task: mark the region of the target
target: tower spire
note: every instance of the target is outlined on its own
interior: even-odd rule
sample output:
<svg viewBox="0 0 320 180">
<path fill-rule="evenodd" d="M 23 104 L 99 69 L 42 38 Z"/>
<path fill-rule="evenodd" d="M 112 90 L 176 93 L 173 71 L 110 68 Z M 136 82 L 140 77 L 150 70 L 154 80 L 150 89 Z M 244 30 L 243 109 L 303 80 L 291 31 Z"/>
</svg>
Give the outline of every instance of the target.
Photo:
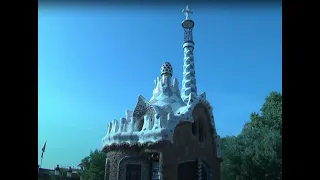
<svg viewBox="0 0 320 180">
<path fill-rule="evenodd" d="M 183 43 L 184 55 L 183 76 L 181 93 L 181 97 L 186 104 L 191 96 L 191 99 L 194 99 L 197 95 L 197 91 L 195 75 L 195 69 L 193 52 L 194 48 L 194 43 L 193 39 L 192 32 L 194 26 L 194 22 L 190 18 L 190 14 L 194 13 L 188 8 L 190 7 L 186 6 L 187 7 L 181 11 L 186 15 L 186 19 L 182 22 L 182 26 L 184 30 L 184 41 Z"/>
</svg>

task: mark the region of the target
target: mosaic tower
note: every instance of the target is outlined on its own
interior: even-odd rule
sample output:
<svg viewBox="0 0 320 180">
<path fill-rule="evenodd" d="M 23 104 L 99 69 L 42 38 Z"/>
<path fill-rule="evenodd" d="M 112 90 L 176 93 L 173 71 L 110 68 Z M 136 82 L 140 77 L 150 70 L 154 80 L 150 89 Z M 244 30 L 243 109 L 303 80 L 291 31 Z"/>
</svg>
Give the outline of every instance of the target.
<svg viewBox="0 0 320 180">
<path fill-rule="evenodd" d="M 183 45 L 184 53 L 183 78 L 181 92 L 179 89 L 179 82 L 177 78 L 173 78 L 173 67 L 168 61 L 161 65 L 159 75 L 155 80 L 151 99 L 148 100 L 139 94 L 134 111 L 126 110 L 126 116 L 117 120 L 110 121 L 107 127 L 106 135 L 102 139 L 103 150 L 107 155 L 105 169 L 105 180 L 184 180 L 188 179 L 207 180 L 220 180 L 220 165 L 221 159 L 220 138 L 216 130 L 213 113 L 213 109 L 206 97 L 206 93 L 197 94 L 193 53 L 194 45 L 192 34 L 194 23 L 189 17 L 192 12 L 187 6 L 182 12 L 186 15 L 186 19 L 181 23 L 184 30 L 184 41 Z"/>
<path fill-rule="evenodd" d="M 186 103 L 191 99 L 195 99 L 197 96 L 197 90 L 195 74 L 195 66 L 193 53 L 194 47 L 193 35 L 192 33 L 194 26 L 194 21 L 190 19 L 190 14 L 194 13 L 187 7 L 181 11 L 185 14 L 186 18 L 182 23 L 182 26 L 184 30 L 184 40 L 183 44 L 184 56 L 183 73 L 182 88 L 181 93 L 183 101 Z"/>
</svg>

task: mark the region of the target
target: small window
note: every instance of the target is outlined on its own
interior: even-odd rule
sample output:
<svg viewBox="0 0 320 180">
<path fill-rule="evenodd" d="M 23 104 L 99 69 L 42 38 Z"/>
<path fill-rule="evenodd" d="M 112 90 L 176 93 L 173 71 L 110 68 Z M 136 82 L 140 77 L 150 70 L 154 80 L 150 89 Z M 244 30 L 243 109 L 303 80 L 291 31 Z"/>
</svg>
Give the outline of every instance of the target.
<svg viewBox="0 0 320 180">
<path fill-rule="evenodd" d="M 202 121 L 199 121 L 199 142 L 203 142 L 204 140 L 204 136 L 203 123 Z"/>
<path fill-rule="evenodd" d="M 155 120 L 154 122 L 154 116 L 153 115 L 151 116 L 150 117 L 149 130 L 151 130 L 153 128 Z"/>
<path fill-rule="evenodd" d="M 195 137 L 197 134 L 197 125 L 195 121 L 193 124 L 192 122 L 192 133 Z"/>
<path fill-rule="evenodd" d="M 136 127 L 138 131 L 141 131 L 143 127 L 144 123 L 144 116 L 143 116 L 139 118 L 136 123 Z"/>
</svg>

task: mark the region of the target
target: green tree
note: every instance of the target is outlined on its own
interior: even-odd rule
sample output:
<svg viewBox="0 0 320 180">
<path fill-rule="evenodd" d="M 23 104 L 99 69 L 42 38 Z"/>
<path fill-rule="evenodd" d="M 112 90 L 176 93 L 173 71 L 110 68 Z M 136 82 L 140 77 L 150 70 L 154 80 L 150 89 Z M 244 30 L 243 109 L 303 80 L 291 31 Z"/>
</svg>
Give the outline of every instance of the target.
<svg viewBox="0 0 320 180">
<path fill-rule="evenodd" d="M 95 151 L 91 151 L 89 156 L 85 157 L 81 162 L 82 162 L 83 169 L 80 173 L 82 178 L 85 180 L 104 180 L 105 167 L 106 155 L 104 152 L 96 149 Z"/>
<path fill-rule="evenodd" d="M 257 113 L 252 113 L 250 117 L 250 122 L 246 123 L 243 128 L 241 133 L 237 136 L 228 137 L 222 138 L 223 161 L 222 164 L 222 180 L 282 180 L 282 97 L 280 93 L 275 92 L 271 92 L 267 98 L 261 109 L 261 114 Z"/>
<path fill-rule="evenodd" d="M 268 97 L 266 97 L 265 102 L 262 107 L 261 110 L 261 115 L 257 113 L 252 113 L 251 116 L 251 125 L 256 128 L 264 128 L 262 127 L 268 128 L 272 130 L 280 130 L 281 133 L 282 131 L 282 96 L 280 93 L 272 91 Z"/>
</svg>

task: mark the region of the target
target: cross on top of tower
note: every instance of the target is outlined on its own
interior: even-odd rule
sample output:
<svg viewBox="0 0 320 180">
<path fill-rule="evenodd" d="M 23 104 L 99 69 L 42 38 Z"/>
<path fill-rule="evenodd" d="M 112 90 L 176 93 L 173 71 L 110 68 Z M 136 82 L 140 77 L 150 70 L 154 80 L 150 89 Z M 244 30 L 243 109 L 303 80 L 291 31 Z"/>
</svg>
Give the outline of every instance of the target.
<svg viewBox="0 0 320 180">
<path fill-rule="evenodd" d="M 189 9 L 188 4 L 185 9 L 184 9 L 181 11 L 185 14 L 186 18 L 186 19 L 190 19 L 189 15 L 194 13 L 190 10 L 192 9 Z"/>
</svg>

